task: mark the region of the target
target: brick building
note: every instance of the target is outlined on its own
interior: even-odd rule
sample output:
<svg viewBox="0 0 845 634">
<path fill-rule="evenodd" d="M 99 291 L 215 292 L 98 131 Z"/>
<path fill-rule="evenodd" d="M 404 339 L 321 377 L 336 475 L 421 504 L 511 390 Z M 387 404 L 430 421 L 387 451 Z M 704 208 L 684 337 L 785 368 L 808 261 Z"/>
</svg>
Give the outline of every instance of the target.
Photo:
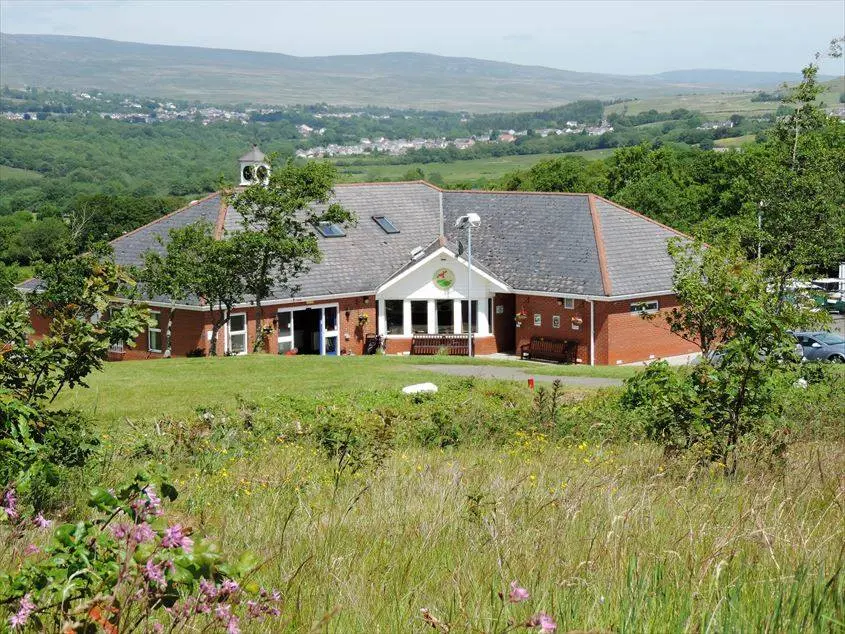
<svg viewBox="0 0 845 634">
<path fill-rule="evenodd" d="M 264 304 L 265 325 L 273 330 L 264 343 L 269 352 L 308 354 L 363 354 L 368 335 L 384 335 L 387 353 L 410 353 L 414 336 L 466 334 L 471 310 L 476 354 L 518 351 L 535 336 L 575 342 L 577 362 L 587 364 L 619 364 L 693 352 L 696 347 L 671 333 L 659 314 L 674 305 L 671 280 L 674 265 L 665 248 L 669 239 L 683 234 L 593 194 L 446 191 L 421 181 L 396 183 L 336 185 L 334 198 L 357 215 L 357 224 L 351 227 L 315 226 L 323 258 L 298 280 L 301 289 L 295 297 L 279 288 Z M 238 230 L 239 217 L 216 193 L 112 241 L 118 263 L 139 266 L 146 250 L 161 250 L 170 230 L 198 221 L 214 224 L 219 235 Z M 210 307 L 188 301 L 174 312 L 172 352 L 176 357 L 197 349 L 208 350 L 211 333 Z M 247 304 L 239 307 L 218 340 L 219 353 L 247 354 L 253 348 L 256 310 Z M 127 348 L 125 358 L 161 357 L 170 300 L 158 297 L 148 301 L 160 325 L 141 336 L 134 349 Z M 481 226 L 472 230 L 472 276 L 468 279 L 466 232 L 455 228 L 457 218 L 474 212 L 480 216 Z M 241 159 L 243 184 L 260 173 L 263 156 L 256 150 Z M 655 320 L 643 320 L 641 311 L 657 313 Z M 37 280 L 24 285 L 32 291 Z"/>
</svg>

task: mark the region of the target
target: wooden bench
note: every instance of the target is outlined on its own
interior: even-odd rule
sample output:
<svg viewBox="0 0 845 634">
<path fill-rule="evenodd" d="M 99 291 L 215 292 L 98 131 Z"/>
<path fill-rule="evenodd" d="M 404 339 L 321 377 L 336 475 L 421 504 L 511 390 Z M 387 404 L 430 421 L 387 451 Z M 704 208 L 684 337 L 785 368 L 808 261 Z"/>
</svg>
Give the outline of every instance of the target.
<svg viewBox="0 0 845 634">
<path fill-rule="evenodd" d="M 569 363 L 575 363 L 577 355 L 577 342 L 573 341 L 546 338 L 544 337 L 532 337 L 529 344 L 524 344 L 521 348 L 521 355 L 523 359 L 541 359 Z"/>
<path fill-rule="evenodd" d="M 441 350 L 452 356 L 467 356 L 469 347 L 468 342 L 468 335 L 444 335 L 416 334 L 412 336 L 411 350 L 411 354 L 416 355 L 432 355 L 439 354 Z"/>
</svg>

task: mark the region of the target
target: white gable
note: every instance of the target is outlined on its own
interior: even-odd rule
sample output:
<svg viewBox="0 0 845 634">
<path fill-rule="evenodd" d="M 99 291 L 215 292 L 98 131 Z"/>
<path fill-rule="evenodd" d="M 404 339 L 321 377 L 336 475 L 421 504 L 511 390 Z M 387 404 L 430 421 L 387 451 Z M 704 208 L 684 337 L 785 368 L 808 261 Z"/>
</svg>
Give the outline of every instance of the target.
<svg viewBox="0 0 845 634">
<path fill-rule="evenodd" d="M 413 266 L 396 275 L 380 287 L 376 294 L 377 299 L 452 299 L 456 300 L 467 299 L 467 263 L 464 257 L 458 257 L 446 247 L 442 247 Z M 509 292 L 508 286 L 474 267 L 473 266 L 470 291 L 472 299 L 481 299 L 489 297 L 498 292 Z"/>
</svg>

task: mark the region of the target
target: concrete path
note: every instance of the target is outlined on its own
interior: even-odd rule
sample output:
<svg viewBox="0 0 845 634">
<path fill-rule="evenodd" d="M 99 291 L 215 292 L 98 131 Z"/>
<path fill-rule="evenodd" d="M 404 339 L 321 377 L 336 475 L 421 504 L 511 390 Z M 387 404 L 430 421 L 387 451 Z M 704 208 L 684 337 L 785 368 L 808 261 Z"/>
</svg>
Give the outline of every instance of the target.
<svg viewBox="0 0 845 634">
<path fill-rule="evenodd" d="M 432 365 L 413 365 L 415 369 L 424 370 L 457 376 L 469 376 L 479 378 L 527 381 L 531 375 L 538 382 L 553 382 L 559 379 L 563 385 L 571 386 L 597 388 L 622 385 L 622 380 L 613 378 L 545 375 L 524 370 L 520 368 L 500 366 L 430 364 Z"/>
</svg>

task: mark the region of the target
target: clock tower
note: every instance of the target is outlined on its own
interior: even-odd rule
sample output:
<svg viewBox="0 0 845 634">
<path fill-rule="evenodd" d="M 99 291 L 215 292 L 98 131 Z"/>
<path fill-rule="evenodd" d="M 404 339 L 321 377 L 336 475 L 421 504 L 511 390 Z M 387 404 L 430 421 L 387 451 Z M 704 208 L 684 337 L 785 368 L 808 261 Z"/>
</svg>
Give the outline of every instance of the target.
<svg viewBox="0 0 845 634">
<path fill-rule="evenodd" d="M 254 144 L 252 149 L 246 154 L 239 159 L 240 186 L 247 186 L 259 182 L 266 184 L 269 178 L 270 168 L 266 160 L 265 154 Z"/>
</svg>

